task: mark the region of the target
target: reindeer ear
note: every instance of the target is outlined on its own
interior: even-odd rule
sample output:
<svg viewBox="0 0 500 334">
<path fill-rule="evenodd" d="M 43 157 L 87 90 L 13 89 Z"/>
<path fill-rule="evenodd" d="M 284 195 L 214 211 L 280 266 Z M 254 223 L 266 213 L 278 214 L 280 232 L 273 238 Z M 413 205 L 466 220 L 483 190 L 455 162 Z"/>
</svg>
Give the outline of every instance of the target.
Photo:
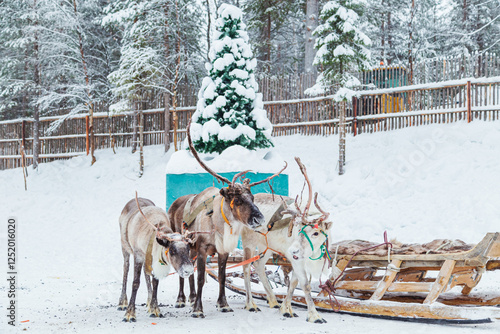
<svg viewBox="0 0 500 334">
<path fill-rule="evenodd" d="M 220 193 L 224 198 L 228 198 L 229 194 L 228 187 L 224 187 L 220 189 Z"/>
<path fill-rule="evenodd" d="M 195 244 L 197 239 L 197 236 L 196 232 L 190 232 L 187 236 L 188 242 L 192 244 Z"/>
<path fill-rule="evenodd" d="M 167 248 L 171 247 L 170 246 L 170 241 L 165 239 L 163 239 L 157 236 L 156 239 L 158 243 L 159 244 L 164 247 Z"/>
<path fill-rule="evenodd" d="M 325 226 L 325 231 L 331 230 L 330 229 L 333 223 L 330 221 L 326 222 L 324 222 Z"/>
</svg>

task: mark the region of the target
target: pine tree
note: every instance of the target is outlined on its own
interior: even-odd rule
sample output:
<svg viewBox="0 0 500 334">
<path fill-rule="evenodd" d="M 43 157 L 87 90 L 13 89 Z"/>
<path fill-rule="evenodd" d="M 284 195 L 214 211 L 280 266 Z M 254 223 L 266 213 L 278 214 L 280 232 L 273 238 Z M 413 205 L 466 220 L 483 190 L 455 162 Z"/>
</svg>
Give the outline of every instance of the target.
<svg viewBox="0 0 500 334">
<path fill-rule="evenodd" d="M 191 129 L 194 145 L 199 152 L 210 153 L 215 152 L 220 153 L 230 146 L 239 145 L 252 150 L 273 146 L 270 138 L 272 127 L 263 108 L 262 94 L 257 93 L 258 87 L 253 73 L 256 65 L 256 61 L 248 44 L 248 36 L 245 30 L 246 26 L 242 21 L 242 11 L 234 6 L 223 4 L 218 11 L 219 17 L 216 22 L 215 40 L 212 44 L 209 56 L 211 60 L 207 65 L 208 75 L 204 79 L 198 95 L 198 102 L 197 109 L 193 116 Z"/>
<path fill-rule="evenodd" d="M 316 42 L 317 52 L 314 63 L 323 69 L 317 80 L 317 84 L 307 91 L 308 94 L 315 95 L 322 93 L 327 89 L 334 84 L 339 87 L 334 97 L 335 101 L 349 101 L 354 92 L 350 89 L 360 85 L 359 80 L 352 75 L 352 73 L 368 69 L 369 65 L 370 52 L 367 48 L 371 43 L 370 39 L 358 28 L 361 11 L 361 6 L 356 0 L 332 0 L 325 4 L 321 12 L 320 18 L 323 23 L 318 26 L 313 34 L 319 37 Z"/>
<path fill-rule="evenodd" d="M 175 84 L 183 78 L 196 79 L 203 68 L 202 51 L 200 46 L 201 34 L 200 9 L 198 4 L 188 0 L 132 0 L 118 1 L 114 0 L 105 10 L 107 14 L 101 22 L 111 30 L 118 28 L 124 33 L 121 42 L 121 54 L 118 68 L 109 75 L 109 80 L 114 86 L 112 90 L 117 102 L 111 109 L 115 111 L 122 111 L 129 108 L 128 103 L 138 99 L 144 92 L 158 90 L 172 94 L 176 88 Z M 177 82 L 174 83 L 178 55 L 181 59 Z M 177 16 L 183 17 L 178 23 Z"/>
<path fill-rule="evenodd" d="M 260 0 L 247 0 L 244 9 L 245 14 L 248 19 L 248 32 L 253 42 L 252 45 L 255 55 L 258 61 L 258 72 L 263 72 L 267 74 L 278 75 L 292 73 L 297 73 L 299 68 L 303 69 L 303 56 L 304 34 L 302 33 L 304 17 L 304 5 L 302 1 Z"/>
</svg>

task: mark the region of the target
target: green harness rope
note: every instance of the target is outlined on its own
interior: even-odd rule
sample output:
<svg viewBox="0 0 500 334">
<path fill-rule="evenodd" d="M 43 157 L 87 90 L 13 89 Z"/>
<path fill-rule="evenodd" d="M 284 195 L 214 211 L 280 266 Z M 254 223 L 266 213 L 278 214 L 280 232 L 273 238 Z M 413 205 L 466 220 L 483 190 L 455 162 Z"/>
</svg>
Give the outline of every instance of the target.
<svg viewBox="0 0 500 334">
<path fill-rule="evenodd" d="M 320 250 L 321 250 L 321 254 L 316 258 L 308 257 L 312 260 L 318 260 L 322 258 L 325 254 L 325 252 L 330 260 L 330 255 L 329 255 L 327 247 L 325 245 L 328 239 L 328 235 L 322 230 L 319 231 L 326 237 L 325 242 L 321 245 Z M 309 243 L 313 253 L 314 253 L 314 247 L 312 242 L 306 232 L 304 232 L 304 229 L 308 226 L 314 226 L 311 224 L 307 225 L 304 225 L 300 232 L 299 231 L 299 235 L 302 233 L 305 237 Z"/>
</svg>

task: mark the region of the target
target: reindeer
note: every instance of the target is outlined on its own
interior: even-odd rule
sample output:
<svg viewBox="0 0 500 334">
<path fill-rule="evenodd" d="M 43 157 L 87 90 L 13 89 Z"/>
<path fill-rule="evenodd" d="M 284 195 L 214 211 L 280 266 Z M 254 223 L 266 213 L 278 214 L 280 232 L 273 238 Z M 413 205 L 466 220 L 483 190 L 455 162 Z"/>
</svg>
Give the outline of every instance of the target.
<svg viewBox="0 0 500 334">
<path fill-rule="evenodd" d="M 202 205 L 202 210 L 198 212 L 190 228 L 193 232 L 197 233 L 195 246 L 193 254 L 197 255 L 197 268 L 198 272 L 197 287 L 192 316 L 196 318 L 204 318 L 202 302 L 202 293 L 205 280 L 205 268 L 207 255 L 218 254 L 219 295 L 217 302 L 217 309 L 222 312 L 233 312 L 226 301 L 225 290 L 226 264 L 230 252 L 236 248 L 239 236 L 244 228 L 257 229 L 264 223 L 264 217 L 254 203 L 254 198 L 251 192 L 251 187 L 268 181 L 280 174 L 287 166 L 277 173 L 262 181 L 251 183 L 249 179 L 244 179 L 243 184 L 236 183 L 237 179 L 244 176 L 248 171 L 244 171 L 235 175 L 232 181 L 214 172 L 200 159 L 193 145 L 190 134 L 190 123 L 187 129 L 189 147 L 194 157 L 203 168 L 221 182 L 226 183 L 227 187 L 220 189 L 213 187 L 207 188 L 199 194 L 184 196 L 176 200 L 168 210 L 168 214 L 173 223 L 176 231 L 183 231 L 184 212 L 187 204 L 192 208 L 198 208 Z M 185 296 L 181 290 L 175 307 L 184 307 Z M 194 279 L 190 281 L 192 298 L 194 295 Z M 183 277 L 180 281 L 180 287 L 183 291 Z"/>
<path fill-rule="evenodd" d="M 123 322 L 136 322 L 135 307 L 135 301 L 140 282 L 141 270 L 144 266 L 144 274 L 148 291 L 148 312 L 151 317 L 163 317 L 158 306 L 157 297 L 157 291 L 159 279 L 166 277 L 169 273 L 172 267 L 176 270 L 180 277 L 188 277 L 193 274 L 194 268 L 189 257 L 189 245 L 193 242 L 191 233 L 187 231 L 182 235 L 173 231 L 168 216 L 164 210 L 155 206 L 153 202 L 147 199 L 137 198 L 128 202 L 122 211 L 119 219 L 122 250 L 124 258 L 122 292 L 120 297 L 118 310 L 126 310 Z M 134 274 L 132 290 L 130 300 L 127 305 L 126 291 L 130 253 L 134 258 Z M 150 277 L 152 275 L 152 287 Z"/>
<path fill-rule="evenodd" d="M 331 222 L 325 222 L 329 215 L 320 208 L 317 202 L 317 193 L 315 193 L 314 203 L 321 216 L 308 214 L 312 199 L 312 188 L 304 166 L 299 158 L 295 158 L 306 180 L 309 190 L 309 196 L 308 201 L 303 211 L 299 208 L 296 197 L 295 204 L 296 210 L 290 208 L 288 203 L 293 203 L 292 198 L 284 198 L 281 203 L 277 197 L 269 194 L 255 194 L 255 202 L 266 217 L 268 230 L 265 234 L 247 229 L 242 232 L 242 240 L 245 260 L 251 258 L 256 247 L 259 253 L 265 252 L 262 258 L 254 263 L 258 275 L 265 288 L 269 305 L 272 309 L 280 307 L 274 293 L 265 274 L 265 264 L 273 253 L 279 253 L 286 256 L 292 264 L 293 271 L 289 286 L 287 297 L 282 303 L 280 310 L 282 315 L 286 317 L 297 317 L 291 306 L 291 299 L 295 288 L 299 282 L 304 292 L 308 308 L 307 322 L 325 323 L 317 311 L 311 296 L 310 277 L 319 277 L 325 268 L 326 260 L 325 254 L 327 245 L 328 231 L 331 226 Z M 251 294 L 250 277 L 250 265 L 246 264 L 244 268 L 244 276 L 246 295 L 246 309 L 250 311 L 260 311 L 254 302 Z"/>
</svg>

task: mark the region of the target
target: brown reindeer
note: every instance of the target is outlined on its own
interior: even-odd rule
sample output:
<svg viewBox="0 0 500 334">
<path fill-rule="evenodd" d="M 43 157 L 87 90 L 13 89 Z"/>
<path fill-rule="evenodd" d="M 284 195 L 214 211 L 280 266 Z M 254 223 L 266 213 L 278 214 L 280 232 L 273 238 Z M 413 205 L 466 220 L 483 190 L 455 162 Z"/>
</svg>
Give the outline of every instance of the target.
<svg viewBox="0 0 500 334">
<path fill-rule="evenodd" d="M 251 192 L 251 187 L 268 181 L 280 174 L 287 166 L 277 173 L 260 182 L 250 183 L 250 179 L 244 179 L 243 184 L 236 183 L 237 179 L 244 176 L 248 171 L 241 172 L 234 176 L 232 181 L 214 172 L 200 159 L 192 143 L 190 132 L 190 123 L 187 129 L 189 147 L 194 157 L 203 168 L 221 182 L 226 183 L 227 187 L 220 189 L 213 187 L 208 188 L 196 195 L 189 195 L 181 197 L 172 204 L 168 211 L 169 216 L 176 231 L 183 231 L 184 212 L 187 205 L 192 208 L 203 206 L 189 228 L 196 234 L 196 240 L 192 255 L 196 254 L 198 275 L 197 284 L 197 289 L 192 316 L 203 318 L 202 293 L 205 280 L 205 269 L 207 255 L 218 254 L 219 295 L 217 302 L 218 310 L 224 312 L 233 312 L 227 302 L 225 294 L 225 287 L 226 265 L 229 253 L 236 248 L 239 237 L 245 226 L 255 230 L 265 222 L 262 214 L 254 203 L 254 198 Z M 176 307 L 184 306 L 185 298 L 183 292 L 180 292 Z M 180 278 L 180 287 L 183 288 L 183 278 Z M 192 289 L 190 298 L 194 297 L 194 289 Z M 189 281 L 192 288 L 194 287 L 194 282 Z"/>
<path fill-rule="evenodd" d="M 120 297 L 118 310 L 127 310 L 123 322 L 136 322 L 135 301 L 140 282 L 141 270 L 144 266 L 144 272 L 148 294 L 147 307 L 151 317 L 162 317 L 157 302 L 157 291 L 159 279 L 168 276 L 172 266 L 181 277 L 187 277 L 193 274 L 194 268 L 189 257 L 189 253 L 192 235 L 188 232 L 181 234 L 173 231 L 167 214 L 163 209 L 156 207 L 152 201 L 142 198 L 137 198 L 128 202 L 123 209 L 119 219 L 122 250 L 124 258 L 122 292 Z M 126 289 L 130 254 L 134 256 L 134 274 L 132 290 L 130 300 L 127 305 Z M 152 287 L 150 278 L 152 276 Z"/>
</svg>

